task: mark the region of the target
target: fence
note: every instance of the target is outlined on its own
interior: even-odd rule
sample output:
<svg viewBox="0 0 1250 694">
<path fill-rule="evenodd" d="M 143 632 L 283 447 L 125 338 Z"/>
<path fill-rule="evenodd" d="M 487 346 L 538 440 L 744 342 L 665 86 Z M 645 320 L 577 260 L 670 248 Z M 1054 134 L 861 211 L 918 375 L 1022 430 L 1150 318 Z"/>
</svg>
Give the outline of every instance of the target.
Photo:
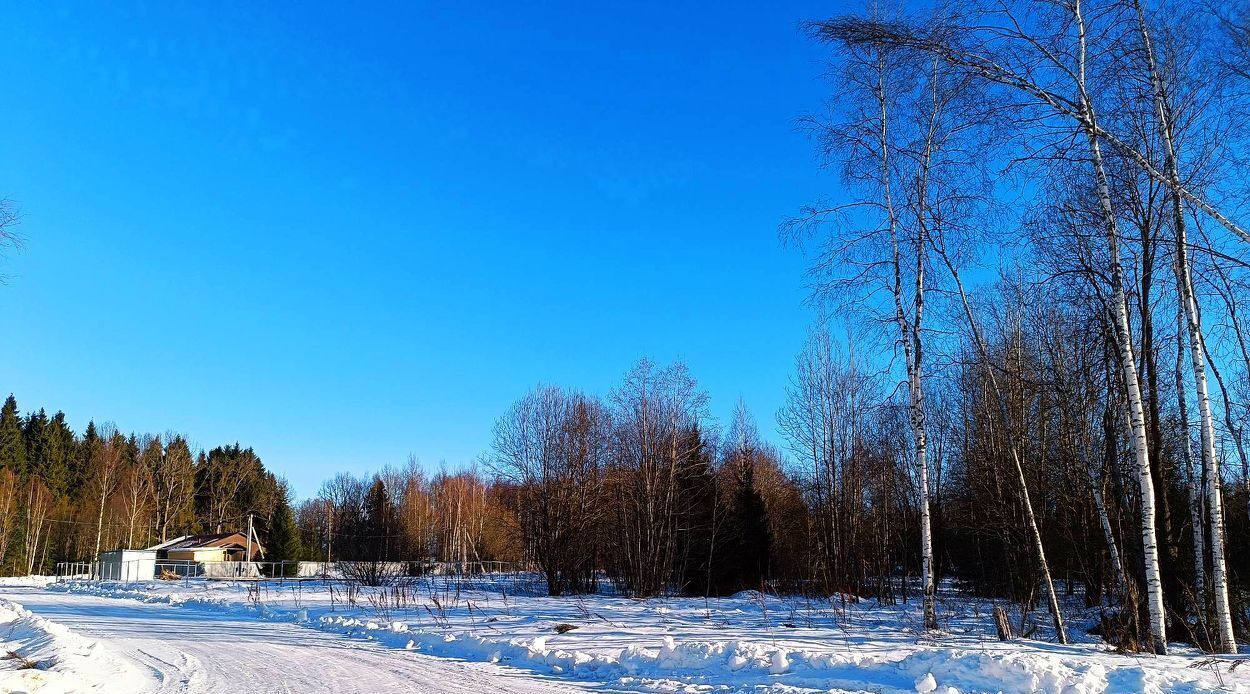
<svg viewBox="0 0 1250 694">
<path fill-rule="evenodd" d="M 309 581 L 337 581 L 370 585 L 387 585 L 406 579 L 425 577 L 463 586 L 481 583 L 498 583 L 502 580 L 521 589 L 536 590 L 530 583 L 537 579 L 531 566 L 497 561 L 475 562 L 436 562 L 425 560 L 386 562 L 374 562 L 224 561 L 160 560 L 142 558 L 117 561 L 63 562 L 57 564 L 55 576 L 58 582 L 73 580 L 135 582 L 156 580 Z"/>
</svg>

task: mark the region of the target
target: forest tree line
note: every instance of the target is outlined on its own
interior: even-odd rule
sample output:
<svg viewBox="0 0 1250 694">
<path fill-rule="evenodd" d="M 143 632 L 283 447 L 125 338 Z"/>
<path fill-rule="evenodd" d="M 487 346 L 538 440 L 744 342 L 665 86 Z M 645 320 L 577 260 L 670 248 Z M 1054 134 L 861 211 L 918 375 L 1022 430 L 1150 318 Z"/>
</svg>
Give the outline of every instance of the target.
<svg viewBox="0 0 1250 694">
<path fill-rule="evenodd" d="M 111 424 L 98 426 L 91 420 L 80 435 L 72 429 L 61 411 L 49 416 L 43 408 L 23 416 L 12 393 L 0 409 L 0 564 L 7 573 L 48 573 L 61 561 L 91 561 L 104 551 L 120 548 L 142 548 L 187 534 L 233 532 L 246 528 L 249 514 L 262 536 L 277 541 L 271 552 L 283 558 L 298 558 L 290 490 L 285 481 L 268 471 L 254 451 L 234 443 L 205 451 L 194 449 L 183 434 L 124 434 Z"/>
</svg>

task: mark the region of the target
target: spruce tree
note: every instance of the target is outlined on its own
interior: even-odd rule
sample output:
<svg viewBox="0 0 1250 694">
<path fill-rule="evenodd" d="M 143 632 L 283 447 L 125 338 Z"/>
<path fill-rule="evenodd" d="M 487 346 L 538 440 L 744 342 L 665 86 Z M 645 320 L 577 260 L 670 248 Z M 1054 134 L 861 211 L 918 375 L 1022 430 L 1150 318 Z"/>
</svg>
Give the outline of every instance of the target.
<svg viewBox="0 0 1250 694">
<path fill-rule="evenodd" d="M 271 561 L 299 561 L 302 557 L 303 551 L 299 533 L 292 510 L 288 501 L 284 498 L 277 503 L 270 526 L 267 549 L 268 557 Z M 287 566 L 286 575 L 293 575 L 298 565 Z"/>
<path fill-rule="evenodd" d="M 738 568 L 739 589 L 760 589 L 768 575 L 772 544 L 768 515 L 764 500 L 754 484 L 755 468 L 754 461 L 749 461 L 740 468 L 738 480 L 738 487 L 735 493 L 733 513 L 736 539 L 735 545 L 736 553 L 735 564 Z"/>
<path fill-rule="evenodd" d="M 42 408 L 37 412 L 29 414 L 24 422 L 23 435 L 26 447 L 27 471 L 43 478 L 46 474 L 47 459 L 49 451 L 49 443 L 47 439 L 49 420 L 44 409 Z"/>
<path fill-rule="evenodd" d="M 18 410 L 17 401 L 11 393 L 0 410 L 0 467 L 11 470 L 16 474 L 25 474 L 27 463 L 27 447 L 23 430 L 23 423 Z"/>
<path fill-rule="evenodd" d="M 72 482 L 74 458 L 76 453 L 76 439 L 74 433 L 67 423 L 64 413 L 58 411 L 49 420 L 45 429 L 44 439 L 45 451 L 45 480 L 49 489 L 58 500 L 63 498 L 69 493 Z"/>
<path fill-rule="evenodd" d="M 93 454 L 102 444 L 97 428 L 92 419 L 88 425 L 81 440 L 78 445 L 76 454 L 72 458 L 72 466 L 68 477 L 70 498 L 77 498 L 83 491 Z"/>
<path fill-rule="evenodd" d="M 684 457 L 678 473 L 679 494 L 685 509 L 684 530 L 680 538 L 680 585 L 684 594 L 704 596 L 714 594 L 713 583 L 717 560 L 716 554 L 724 548 L 717 546 L 724 539 L 717 535 L 724 520 L 718 508 L 717 487 L 711 456 L 697 423 L 686 432 L 682 448 L 688 452 Z"/>
<path fill-rule="evenodd" d="M 389 535 L 391 510 L 384 483 L 381 478 L 375 477 L 366 498 L 365 509 L 364 537 L 362 545 L 365 549 L 366 560 L 377 561 L 386 561 L 389 557 Z"/>
</svg>

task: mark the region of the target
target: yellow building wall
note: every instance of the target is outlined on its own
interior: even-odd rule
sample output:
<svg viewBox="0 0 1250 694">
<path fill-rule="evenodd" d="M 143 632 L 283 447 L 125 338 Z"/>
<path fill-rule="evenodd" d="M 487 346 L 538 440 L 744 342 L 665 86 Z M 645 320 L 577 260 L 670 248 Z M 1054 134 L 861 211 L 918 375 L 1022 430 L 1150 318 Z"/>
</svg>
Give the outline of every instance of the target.
<svg viewBox="0 0 1250 694">
<path fill-rule="evenodd" d="M 201 562 L 225 561 L 224 549 L 198 549 L 168 550 L 168 558 L 171 560 L 181 560 Z"/>
</svg>

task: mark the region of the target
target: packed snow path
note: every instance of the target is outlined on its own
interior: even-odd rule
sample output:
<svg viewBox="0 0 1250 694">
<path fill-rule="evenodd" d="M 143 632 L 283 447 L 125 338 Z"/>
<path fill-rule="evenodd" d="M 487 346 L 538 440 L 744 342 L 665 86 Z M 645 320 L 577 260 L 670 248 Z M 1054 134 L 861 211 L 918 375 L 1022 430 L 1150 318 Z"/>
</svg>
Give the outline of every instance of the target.
<svg viewBox="0 0 1250 694">
<path fill-rule="evenodd" d="M 467 662 L 384 648 L 372 642 L 357 640 L 288 623 L 264 621 L 237 615 L 187 610 L 180 607 L 77 594 L 54 593 L 38 588 L 1 586 L 0 596 L 14 601 L 45 618 L 64 625 L 82 635 L 101 640 L 108 648 L 135 663 L 148 679 L 151 692 L 185 693 L 290 692 L 473 692 L 551 693 L 602 689 L 575 682 L 550 682 L 531 672 L 520 672 L 489 663 Z"/>
</svg>

